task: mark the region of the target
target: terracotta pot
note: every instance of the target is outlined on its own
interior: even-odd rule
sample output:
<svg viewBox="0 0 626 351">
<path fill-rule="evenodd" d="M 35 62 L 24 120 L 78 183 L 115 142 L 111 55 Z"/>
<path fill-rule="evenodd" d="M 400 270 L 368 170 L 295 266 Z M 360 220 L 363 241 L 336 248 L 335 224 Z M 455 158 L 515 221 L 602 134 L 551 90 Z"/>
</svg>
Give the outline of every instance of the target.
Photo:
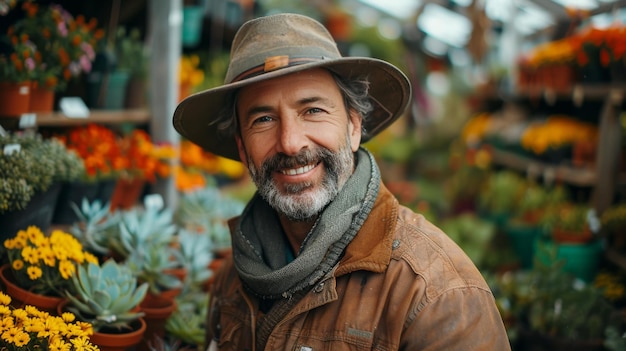
<svg viewBox="0 0 626 351">
<path fill-rule="evenodd" d="M 183 288 L 177 288 L 173 289 L 165 290 L 157 294 L 148 291 L 142 303 L 144 303 L 148 305 L 150 305 L 154 303 L 159 303 L 152 300 L 154 300 L 159 301 L 157 300 L 166 299 L 172 301 L 181 293 L 182 289 Z"/>
<path fill-rule="evenodd" d="M 0 116 L 9 117 L 21 117 L 21 115 L 29 112 L 30 90 L 31 83 L 29 82 L 16 83 L 6 82 L 0 82 Z"/>
<path fill-rule="evenodd" d="M 51 313 L 55 313 L 57 309 L 65 300 L 64 298 L 37 294 L 24 289 L 20 287 L 16 284 L 10 267 L 7 263 L 0 267 L 0 277 L 5 289 L 3 289 L 12 299 L 11 305 L 17 308 L 21 308 L 27 305 L 31 305 L 37 307 L 39 310 Z"/>
<path fill-rule="evenodd" d="M 587 243 L 593 239 L 593 235 L 587 227 L 584 231 L 578 232 L 574 232 L 563 230 L 558 228 L 554 228 L 552 234 L 554 241 L 560 243 Z"/>
<path fill-rule="evenodd" d="M 141 311 L 145 314 L 143 318 L 146 322 L 147 326 L 142 342 L 138 347 L 139 350 L 149 350 L 149 343 L 155 341 L 157 337 L 163 339 L 165 335 L 165 325 L 167 320 L 176 309 L 177 306 L 174 300 L 168 298 L 157 296 L 152 296 L 152 297 L 141 302 L 139 306 Z"/>
<path fill-rule="evenodd" d="M 98 346 L 101 351 L 120 351 L 133 350 L 142 340 L 147 328 L 147 324 L 143 318 L 139 318 L 139 319 L 131 323 L 133 330 L 129 332 L 118 333 L 99 331 L 90 336 L 91 343 Z"/>
<path fill-rule="evenodd" d="M 55 95 L 54 91 L 49 89 L 41 88 L 33 84 L 30 91 L 29 106 L 29 112 L 42 113 L 51 113 L 54 109 L 54 99 Z"/>
<path fill-rule="evenodd" d="M 145 179 L 137 178 L 129 179 L 123 178 L 119 178 L 112 193 L 110 207 L 111 211 L 118 209 L 129 209 L 136 205 L 141 197 L 146 183 Z"/>
</svg>

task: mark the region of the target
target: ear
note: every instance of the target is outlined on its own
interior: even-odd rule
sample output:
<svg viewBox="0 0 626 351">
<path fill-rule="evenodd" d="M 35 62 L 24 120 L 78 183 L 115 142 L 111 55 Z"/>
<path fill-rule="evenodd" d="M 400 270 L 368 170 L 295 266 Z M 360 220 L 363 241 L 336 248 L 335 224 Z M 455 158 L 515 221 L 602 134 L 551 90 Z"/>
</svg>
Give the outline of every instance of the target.
<svg viewBox="0 0 626 351">
<path fill-rule="evenodd" d="M 247 169 L 248 165 L 248 159 L 247 154 L 245 150 L 245 148 L 243 144 L 243 141 L 239 135 L 236 135 L 235 138 L 237 144 L 239 156 L 240 160 Z"/>
<path fill-rule="evenodd" d="M 349 130 L 349 134 L 351 142 L 351 147 L 353 152 L 356 152 L 360 144 L 362 135 L 362 117 L 356 110 L 352 109 L 350 111 L 350 121 L 348 126 Z"/>
</svg>

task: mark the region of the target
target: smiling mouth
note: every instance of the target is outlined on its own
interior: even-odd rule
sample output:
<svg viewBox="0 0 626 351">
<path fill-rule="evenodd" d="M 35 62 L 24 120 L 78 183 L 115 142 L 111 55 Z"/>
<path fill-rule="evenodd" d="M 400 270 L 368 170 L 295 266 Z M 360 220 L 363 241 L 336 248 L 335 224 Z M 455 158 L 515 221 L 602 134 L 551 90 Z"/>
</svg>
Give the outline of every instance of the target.
<svg viewBox="0 0 626 351">
<path fill-rule="evenodd" d="M 290 175 L 290 176 L 303 174 L 308 172 L 312 170 L 312 169 L 316 167 L 316 164 L 311 164 L 307 165 L 296 168 L 281 170 L 280 172 L 285 175 Z"/>
</svg>

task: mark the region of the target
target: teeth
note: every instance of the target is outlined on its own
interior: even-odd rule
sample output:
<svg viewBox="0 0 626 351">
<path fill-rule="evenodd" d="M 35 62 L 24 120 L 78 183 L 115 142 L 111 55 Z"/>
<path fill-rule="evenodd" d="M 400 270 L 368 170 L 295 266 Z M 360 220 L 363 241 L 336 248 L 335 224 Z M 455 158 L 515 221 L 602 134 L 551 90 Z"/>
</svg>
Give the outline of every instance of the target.
<svg viewBox="0 0 626 351">
<path fill-rule="evenodd" d="M 294 169 L 283 170 L 281 171 L 283 174 L 290 175 L 296 175 L 305 173 L 311 170 L 316 166 L 314 165 L 308 165 Z"/>
</svg>

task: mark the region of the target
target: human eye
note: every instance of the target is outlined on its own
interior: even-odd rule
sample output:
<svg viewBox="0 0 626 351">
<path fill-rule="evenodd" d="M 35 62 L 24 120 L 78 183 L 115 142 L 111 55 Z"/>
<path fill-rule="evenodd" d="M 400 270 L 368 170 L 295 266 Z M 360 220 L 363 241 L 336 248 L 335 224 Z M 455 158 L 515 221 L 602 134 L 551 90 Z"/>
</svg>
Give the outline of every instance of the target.
<svg viewBox="0 0 626 351">
<path fill-rule="evenodd" d="M 323 109 L 316 107 L 311 108 L 307 109 L 306 113 L 309 114 L 316 114 L 323 113 L 324 111 Z"/>
<path fill-rule="evenodd" d="M 253 118 L 252 123 L 252 125 L 257 125 L 269 122 L 270 122 L 274 119 L 271 116 L 267 115 L 263 115 L 261 116 L 260 116 Z"/>
</svg>

